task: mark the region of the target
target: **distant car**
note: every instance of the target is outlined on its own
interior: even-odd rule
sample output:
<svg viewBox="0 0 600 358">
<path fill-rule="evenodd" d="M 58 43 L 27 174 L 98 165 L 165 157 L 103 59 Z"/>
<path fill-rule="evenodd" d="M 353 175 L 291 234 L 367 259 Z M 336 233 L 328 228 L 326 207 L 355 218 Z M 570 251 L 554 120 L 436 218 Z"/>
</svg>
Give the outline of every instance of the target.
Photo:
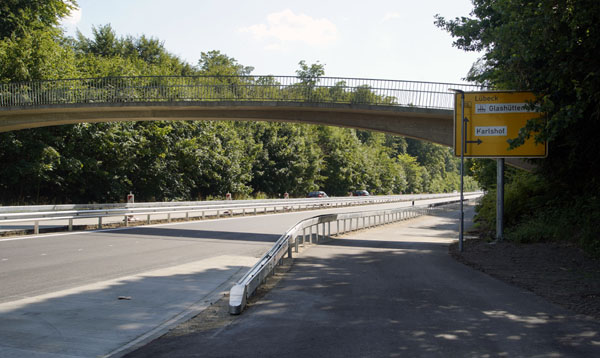
<svg viewBox="0 0 600 358">
<path fill-rule="evenodd" d="M 351 194 L 354 196 L 368 196 L 370 195 L 368 191 L 364 190 L 356 190 Z"/>
<path fill-rule="evenodd" d="M 315 191 L 308 193 L 307 197 L 310 198 L 317 198 L 328 197 L 328 195 L 323 191 Z"/>
</svg>

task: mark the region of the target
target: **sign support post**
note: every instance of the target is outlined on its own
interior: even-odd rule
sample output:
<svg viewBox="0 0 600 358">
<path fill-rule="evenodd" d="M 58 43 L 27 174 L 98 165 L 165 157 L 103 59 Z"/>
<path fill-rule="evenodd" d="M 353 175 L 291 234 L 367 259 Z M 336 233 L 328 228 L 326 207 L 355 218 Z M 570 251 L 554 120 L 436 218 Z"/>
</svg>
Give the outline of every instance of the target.
<svg viewBox="0 0 600 358">
<path fill-rule="evenodd" d="M 496 239 L 500 242 L 503 238 L 503 223 L 504 201 L 504 158 L 497 158 L 497 195 L 496 218 Z"/>
<path fill-rule="evenodd" d="M 457 89 L 450 89 L 450 90 L 461 94 L 461 112 L 462 116 L 461 123 L 461 137 L 460 154 L 461 158 L 460 167 L 460 212 L 459 235 L 459 252 L 463 252 L 464 224 L 464 208 L 463 204 L 464 198 L 464 158 L 466 139 L 465 129 L 466 123 L 466 119 L 464 114 L 465 100 L 465 92 L 461 90 Z"/>
<path fill-rule="evenodd" d="M 545 158 L 547 154 L 547 143 L 538 143 L 532 138 L 527 139 L 524 143 L 515 148 L 509 148 L 507 139 L 517 137 L 521 128 L 525 127 L 528 121 L 535 117 L 541 118 L 544 114 L 537 112 L 535 107 L 536 95 L 531 92 L 507 91 L 490 91 L 466 92 L 456 89 L 448 89 L 454 92 L 454 153 L 456 157 L 460 156 L 461 193 L 460 214 L 459 251 L 463 251 L 464 210 L 463 206 L 464 194 L 464 158 L 492 158 L 497 159 L 497 192 L 496 215 L 496 240 L 501 241 L 504 237 L 504 170 L 505 158 Z M 469 118 L 465 118 L 465 106 L 469 111 Z"/>
</svg>

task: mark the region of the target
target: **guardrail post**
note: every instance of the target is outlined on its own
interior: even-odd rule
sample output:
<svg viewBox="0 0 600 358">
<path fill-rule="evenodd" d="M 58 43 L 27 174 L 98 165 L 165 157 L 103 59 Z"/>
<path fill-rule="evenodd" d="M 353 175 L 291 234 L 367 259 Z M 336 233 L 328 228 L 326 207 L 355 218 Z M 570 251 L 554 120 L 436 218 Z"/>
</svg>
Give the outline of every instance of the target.
<svg viewBox="0 0 600 358">
<path fill-rule="evenodd" d="M 230 212 L 230 217 L 233 217 L 233 209 L 231 209 Z"/>
<path fill-rule="evenodd" d="M 170 223 L 171 221 L 171 213 L 168 213 L 167 216 L 167 222 Z"/>
<path fill-rule="evenodd" d="M 220 210 L 217 210 L 217 218 L 220 218 Z"/>
<path fill-rule="evenodd" d="M 306 228 L 303 228 L 302 239 L 302 244 L 305 245 L 306 241 Z"/>
<path fill-rule="evenodd" d="M 257 215 L 257 209 L 255 206 L 254 211 L 254 215 Z"/>
<path fill-rule="evenodd" d="M 204 220 L 205 218 L 205 211 L 202 211 L 201 214 L 201 219 Z"/>
<path fill-rule="evenodd" d="M 187 222 L 189 219 L 189 213 L 190 212 L 186 211 L 186 215 L 185 218 Z"/>
<path fill-rule="evenodd" d="M 243 207 L 242 216 L 245 216 L 246 214 L 246 209 L 244 208 Z"/>
<path fill-rule="evenodd" d="M 150 224 L 151 222 L 151 216 L 149 213 L 147 216 L 147 224 Z"/>
<path fill-rule="evenodd" d="M 98 220 L 98 229 L 102 229 L 102 217 L 99 217 Z"/>
<path fill-rule="evenodd" d="M 126 214 L 124 217 L 124 226 L 127 227 L 128 227 L 128 217 Z"/>
<path fill-rule="evenodd" d="M 321 237 L 319 233 L 319 225 L 317 224 L 315 224 L 316 237 L 316 241 L 317 245 L 321 240 Z"/>
<path fill-rule="evenodd" d="M 292 246 L 291 239 L 292 241 L 292 236 L 289 236 L 288 239 L 288 258 L 292 258 Z"/>
<path fill-rule="evenodd" d="M 328 237 L 331 238 L 331 221 L 329 221 L 328 224 Z"/>
<path fill-rule="evenodd" d="M 295 252 L 298 253 L 299 251 L 299 235 L 296 235 L 295 238 L 295 243 L 294 241 L 295 247 Z"/>
<path fill-rule="evenodd" d="M 312 226 L 313 228 L 312 224 L 309 228 L 309 242 L 312 246 L 313 242 L 313 233 Z"/>
<path fill-rule="evenodd" d="M 318 244 L 320 242 L 319 227 L 318 223 L 317 225 L 316 223 L 315 226 L 316 238 L 315 236 L 316 244 Z"/>
<path fill-rule="evenodd" d="M 69 218 L 68 231 L 73 231 L 73 219 L 71 218 L 70 220 Z"/>
<path fill-rule="evenodd" d="M 34 224 L 34 234 L 39 234 L 39 221 L 35 221 Z"/>
</svg>

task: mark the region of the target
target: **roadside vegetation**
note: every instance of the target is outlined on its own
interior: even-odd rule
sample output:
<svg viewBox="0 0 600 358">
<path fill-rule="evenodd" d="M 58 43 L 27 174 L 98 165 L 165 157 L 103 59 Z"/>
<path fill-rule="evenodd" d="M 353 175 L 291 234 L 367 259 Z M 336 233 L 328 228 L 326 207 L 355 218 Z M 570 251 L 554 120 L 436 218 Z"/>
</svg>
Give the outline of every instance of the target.
<svg viewBox="0 0 600 358">
<path fill-rule="evenodd" d="M 593 0 L 546 0 L 524 1 L 500 0 L 473 0 L 474 8 L 470 16 L 449 20 L 437 15 L 437 25 L 451 34 L 455 39 L 454 45 L 466 51 L 478 51 L 483 56 L 473 66 L 467 79 L 500 90 L 534 91 L 540 111 L 546 114 L 545 119 L 531 119 L 517 138 L 508 141 L 510 146 L 517 147 L 528 137 L 549 142 L 549 154 L 546 159 L 534 161 L 538 168 L 532 173 L 509 171 L 505 191 L 506 239 L 521 242 L 552 241 L 569 241 L 600 257 L 600 156 L 600 140 L 600 55 L 600 2 Z M 473 174 L 488 192 L 479 208 L 477 219 L 482 231 L 492 234 L 495 223 L 495 161 L 474 160 Z"/>
<path fill-rule="evenodd" d="M 131 192 L 141 201 L 192 200 L 222 198 L 229 192 L 236 198 L 283 196 L 285 192 L 298 198 L 313 190 L 324 190 L 330 195 L 346 195 L 353 190 L 365 189 L 375 194 L 450 192 L 459 189 L 459 167 L 449 148 L 405 138 L 345 128 L 266 122 L 152 121 L 68 125 L 0 133 L 0 205 L 62 203 L 120 202 Z M 76 5 L 75 1 L 45 0 L 36 2 L 12 1 L 0 7 L 0 82 L 52 79 L 106 77 L 112 76 L 249 75 L 253 69 L 216 50 L 201 53 L 196 64 L 188 64 L 167 51 L 160 39 L 117 35 L 110 25 L 96 26 L 90 39 L 80 33 L 73 38 L 65 36 L 57 23 Z M 328 91 L 313 91 L 314 84 L 325 74 L 325 65 L 300 61 L 298 71 L 300 93 L 309 93 L 313 96 L 349 96 L 346 101 L 366 101 L 377 96 L 368 88 L 349 95 L 334 87 Z M 479 184 L 467 176 L 465 190 L 476 190 Z"/>
</svg>

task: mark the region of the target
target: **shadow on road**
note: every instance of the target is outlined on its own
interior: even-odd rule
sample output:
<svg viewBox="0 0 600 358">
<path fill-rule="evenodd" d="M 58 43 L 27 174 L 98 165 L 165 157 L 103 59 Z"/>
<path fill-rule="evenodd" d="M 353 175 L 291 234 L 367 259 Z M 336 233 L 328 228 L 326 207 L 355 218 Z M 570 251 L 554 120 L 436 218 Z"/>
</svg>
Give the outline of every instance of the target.
<svg viewBox="0 0 600 358">
<path fill-rule="evenodd" d="M 114 235 L 115 234 L 123 234 L 129 236 L 143 236 L 173 238 L 200 239 L 234 240 L 239 241 L 264 242 L 274 242 L 281 236 L 279 235 L 260 233 L 253 233 L 205 230 L 194 230 L 178 228 L 152 227 L 136 227 L 128 229 L 104 231 L 97 231 L 98 234 Z"/>
<path fill-rule="evenodd" d="M 447 255 L 447 243 L 425 242 L 397 242 L 364 238 L 358 233 L 352 238 L 343 238 L 313 247 L 295 260 L 294 266 L 277 286 L 235 320 L 207 330 L 185 331 L 169 334 L 132 353 L 128 357 L 391 357 L 585 357 L 600 356 L 600 324 L 585 317 L 577 316 L 530 293 L 506 284 L 456 262 Z M 437 223 L 424 221 L 419 229 L 431 228 L 445 230 L 451 225 L 443 220 Z M 418 225 L 406 223 L 409 231 Z M 202 321 L 191 324 L 202 327 Z"/>
</svg>

